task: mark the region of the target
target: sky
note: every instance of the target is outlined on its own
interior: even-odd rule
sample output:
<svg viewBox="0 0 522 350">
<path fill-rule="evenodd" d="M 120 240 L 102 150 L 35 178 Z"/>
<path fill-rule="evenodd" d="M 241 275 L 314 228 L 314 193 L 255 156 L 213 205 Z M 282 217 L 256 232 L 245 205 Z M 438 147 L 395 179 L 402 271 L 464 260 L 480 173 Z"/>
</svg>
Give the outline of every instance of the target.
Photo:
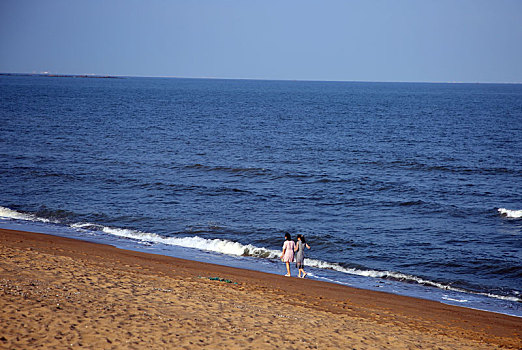
<svg viewBox="0 0 522 350">
<path fill-rule="evenodd" d="M 462 82 L 522 82 L 522 0 L 316 0 L 170 0 L 0 0 L 0 73 L 98 74 L 103 75 L 199 77 L 293 80 Z"/>
</svg>

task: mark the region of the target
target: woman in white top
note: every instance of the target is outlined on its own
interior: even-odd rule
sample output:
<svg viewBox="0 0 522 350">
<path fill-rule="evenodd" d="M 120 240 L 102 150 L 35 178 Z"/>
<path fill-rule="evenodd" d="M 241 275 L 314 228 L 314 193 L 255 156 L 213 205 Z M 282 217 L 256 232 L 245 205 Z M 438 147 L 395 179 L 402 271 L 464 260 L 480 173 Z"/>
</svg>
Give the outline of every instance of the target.
<svg viewBox="0 0 522 350">
<path fill-rule="evenodd" d="M 289 263 L 294 261 L 294 255 L 295 245 L 294 241 L 291 240 L 291 236 L 288 232 L 285 235 L 285 241 L 283 245 L 283 251 L 281 257 L 281 261 L 286 263 L 287 274 L 284 276 L 290 277 L 290 265 Z"/>
</svg>

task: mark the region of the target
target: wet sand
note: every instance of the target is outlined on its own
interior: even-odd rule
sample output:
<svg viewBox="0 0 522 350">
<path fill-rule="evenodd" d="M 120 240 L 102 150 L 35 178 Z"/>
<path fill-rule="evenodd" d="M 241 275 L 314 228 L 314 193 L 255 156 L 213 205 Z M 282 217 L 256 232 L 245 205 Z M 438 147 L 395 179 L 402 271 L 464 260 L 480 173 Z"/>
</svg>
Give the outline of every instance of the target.
<svg viewBox="0 0 522 350">
<path fill-rule="evenodd" d="M 114 247 L 47 235 L 0 229 L 0 349 L 65 349 L 70 348 L 115 349 L 191 349 L 198 348 L 221 349 L 331 349 L 469 349 L 522 348 L 522 318 L 446 305 L 436 302 L 359 289 L 317 281 L 282 276 L 118 249 Z M 208 277 L 218 277 L 224 280 L 213 280 Z"/>
</svg>

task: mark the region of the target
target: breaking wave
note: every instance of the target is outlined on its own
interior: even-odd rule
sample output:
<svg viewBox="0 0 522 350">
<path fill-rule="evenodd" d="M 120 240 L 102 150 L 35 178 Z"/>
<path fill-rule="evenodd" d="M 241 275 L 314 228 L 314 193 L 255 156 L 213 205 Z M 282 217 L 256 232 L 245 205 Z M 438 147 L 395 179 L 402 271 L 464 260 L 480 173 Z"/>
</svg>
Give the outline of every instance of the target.
<svg viewBox="0 0 522 350">
<path fill-rule="evenodd" d="M 498 211 L 501 215 L 510 218 L 522 218 L 522 210 L 511 210 L 503 208 L 499 208 Z"/>
<path fill-rule="evenodd" d="M 273 259 L 278 257 L 279 251 L 256 247 L 252 245 L 244 245 L 240 243 L 222 239 L 206 239 L 198 236 L 184 237 L 167 237 L 156 234 L 127 229 L 105 227 L 101 227 L 101 231 L 107 234 L 136 240 L 151 243 L 155 243 L 178 246 L 188 248 L 192 248 L 214 252 L 228 255 L 241 256 L 248 256 Z M 92 224 L 83 224 L 88 226 L 92 227 Z"/>
<path fill-rule="evenodd" d="M 390 271 L 367 270 L 361 269 L 344 267 L 336 263 L 331 263 L 313 259 L 306 259 L 306 265 L 312 267 L 326 269 L 330 269 L 349 274 L 368 277 L 394 280 L 409 283 L 414 283 L 450 291 L 486 296 L 492 298 L 517 302 L 522 302 L 522 298 L 498 295 L 490 293 L 477 292 L 455 287 L 445 284 L 424 279 L 416 276 Z"/>
<path fill-rule="evenodd" d="M 31 214 L 22 213 L 8 208 L 2 207 L 0 205 L 0 218 L 13 219 L 20 220 L 37 222 L 52 223 L 56 223 L 56 222 L 48 219 L 39 217 Z"/>
</svg>

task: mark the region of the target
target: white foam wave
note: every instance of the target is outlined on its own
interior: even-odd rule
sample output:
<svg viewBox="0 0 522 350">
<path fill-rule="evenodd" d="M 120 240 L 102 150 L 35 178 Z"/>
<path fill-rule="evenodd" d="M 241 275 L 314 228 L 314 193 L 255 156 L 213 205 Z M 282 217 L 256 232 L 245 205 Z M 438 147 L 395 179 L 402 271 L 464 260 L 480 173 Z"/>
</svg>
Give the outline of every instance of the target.
<svg viewBox="0 0 522 350">
<path fill-rule="evenodd" d="M 41 222 L 48 223 L 55 222 L 48 219 L 42 218 L 35 216 L 36 215 L 22 213 L 8 208 L 2 207 L 0 205 L 0 218 L 9 219 L 22 220 L 26 221 Z"/>
<path fill-rule="evenodd" d="M 499 208 L 498 211 L 500 214 L 505 216 L 509 218 L 522 218 L 522 210 L 511 210 L 503 208 Z"/>
<path fill-rule="evenodd" d="M 70 227 L 78 229 L 88 229 L 101 230 L 105 227 L 104 226 L 96 224 L 86 223 L 73 223 L 75 224 L 71 224 Z"/>
<path fill-rule="evenodd" d="M 349 274 L 375 278 L 388 278 L 401 281 L 411 282 L 415 282 L 419 284 L 432 286 L 443 289 L 450 289 L 457 290 L 455 288 L 435 282 L 427 280 L 414 276 L 395 272 L 387 271 L 368 270 L 364 270 L 353 268 L 347 268 L 335 263 L 331 263 L 313 259 L 306 259 L 306 265 L 308 266 L 326 269 L 330 269 L 341 272 Z"/>
<path fill-rule="evenodd" d="M 457 299 L 450 297 L 446 295 L 443 295 L 442 298 L 444 300 L 456 302 L 463 303 L 465 303 L 469 301 L 465 299 Z"/>
<path fill-rule="evenodd" d="M 307 266 L 326 269 L 330 269 L 349 274 L 375 278 L 391 279 L 406 282 L 415 283 L 423 285 L 456 292 L 486 296 L 492 298 L 509 301 L 518 302 L 522 302 L 522 298 L 498 295 L 490 293 L 475 292 L 428 280 L 415 276 L 406 274 L 389 271 L 365 270 L 351 268 L 347 268 L 335 263 L 331 263 L 313 259 L 306 259 L 305 263 Z"/>
<path fill-rule="evenodd" d="M 278 257 L 279 251 L 256 247 L 252 245 L 244 245 L 240 243 L 221 239 L 206 239 L 198 236 L 184 237 L 166 237 L 155 234 L 133 230 L 117 228 L 103 227 L 102 230 L 105 233 L 121 237 L 139 240 L 139 241 L 156 243 L 192 248 L 209 251 L 230 255 L 239 256 L 251 256 L 274 259 Z"/>
</svg>

